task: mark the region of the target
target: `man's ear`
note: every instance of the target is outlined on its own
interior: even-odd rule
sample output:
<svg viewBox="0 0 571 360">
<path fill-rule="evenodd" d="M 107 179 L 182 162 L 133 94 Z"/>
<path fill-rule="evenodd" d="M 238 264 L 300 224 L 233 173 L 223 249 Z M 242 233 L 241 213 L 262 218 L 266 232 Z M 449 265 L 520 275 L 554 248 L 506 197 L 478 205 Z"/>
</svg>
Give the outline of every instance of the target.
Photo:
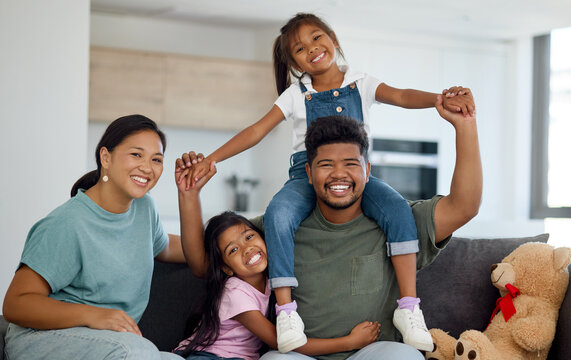
<svg viewBox="0 0 571 360">
<path fill-rule="evenodd" d="M 367 161 L 366 168 L 366 182 L 369 182 L 370 171 L 371 169 L 371 165 L 369 161 Z"/>
<path fill-rule="evenodd" d="M 308 162 L 306 162 L 305 165 L 306 173 L 308 177 L 308 179 L 310 184 L 314 184 L 312 182 L 311 172 L 311 168 Z"/>
</svg>

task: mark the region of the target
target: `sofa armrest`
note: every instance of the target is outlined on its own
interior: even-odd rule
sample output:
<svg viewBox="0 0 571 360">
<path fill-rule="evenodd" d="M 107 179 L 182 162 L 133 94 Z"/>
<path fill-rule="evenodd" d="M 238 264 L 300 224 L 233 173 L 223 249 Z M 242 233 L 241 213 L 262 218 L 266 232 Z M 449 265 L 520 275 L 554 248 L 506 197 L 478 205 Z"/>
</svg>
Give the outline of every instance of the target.
<svg viewBox="0 0 571 360">
<path fill-rule="evenodd" d="M 5 338 L 8 323 L 1 314 L 0 316 L 0 360 L 4 360 L 4 356 Z"/>
</svg>

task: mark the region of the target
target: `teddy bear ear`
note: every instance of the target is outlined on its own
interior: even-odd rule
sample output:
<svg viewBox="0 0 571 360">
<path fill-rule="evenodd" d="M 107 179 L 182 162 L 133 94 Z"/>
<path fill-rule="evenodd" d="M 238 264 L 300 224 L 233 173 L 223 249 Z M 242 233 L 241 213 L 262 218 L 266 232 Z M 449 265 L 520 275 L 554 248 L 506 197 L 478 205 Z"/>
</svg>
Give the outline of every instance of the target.
<svg viewBox="0 0 571 360">
<path fill-rule="evenodd" d="M 556 270 L 562 270 L 568 266 L 571 261 L 571 248 L 563 247 L 554 250 L 554 266 Z"/>
</svg>

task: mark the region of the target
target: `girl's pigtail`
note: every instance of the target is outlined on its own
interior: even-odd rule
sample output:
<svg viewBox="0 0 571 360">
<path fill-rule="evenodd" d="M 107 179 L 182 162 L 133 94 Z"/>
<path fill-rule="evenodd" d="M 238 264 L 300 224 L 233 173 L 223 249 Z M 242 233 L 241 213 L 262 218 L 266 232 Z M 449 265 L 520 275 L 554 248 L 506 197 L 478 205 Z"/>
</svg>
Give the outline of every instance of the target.
<svg viewBox="0 0 571 360">
<path fill-rule="evenodd" d="M 289 68 L 287 63 L 285 54 L 282 47 L 281 35 L 276 38 L 274 43 L 273 50 L 274 76 L 275 74 L 276 89 L 279 97 L 289 86 L 290 84 L 289 72 Z"/>
</svg>

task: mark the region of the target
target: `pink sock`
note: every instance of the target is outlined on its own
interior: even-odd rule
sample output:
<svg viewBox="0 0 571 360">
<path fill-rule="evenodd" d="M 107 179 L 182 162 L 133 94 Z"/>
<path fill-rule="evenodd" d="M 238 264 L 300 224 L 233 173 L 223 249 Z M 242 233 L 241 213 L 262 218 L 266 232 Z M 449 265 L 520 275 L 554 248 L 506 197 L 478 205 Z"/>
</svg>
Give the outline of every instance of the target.
<svg viewBox="0 0 571 360">
<path fill-rule="evenodd" d="M 293 301 L 285 304 L 280 306 L 281 305 L 276 304 L 275 307 L 276 311 L 276 315 L 279 315 L 280 312 L 285 311 L 288 316 L 292 311 L 298 310 L 297 309 L 297 305 L 295 301 L 296 300 Z"/>
<path fill-rule="evenodd" d="M 401 309 L 407 309 L 411 311 L 412 313 L 414 310 L 414 306 L 419 304 L 420 303 L 420 299 L 419 298 L 409 297 L 404 297 L 398 300 L 397 301 L 398 307 Z"/>
</svg>

